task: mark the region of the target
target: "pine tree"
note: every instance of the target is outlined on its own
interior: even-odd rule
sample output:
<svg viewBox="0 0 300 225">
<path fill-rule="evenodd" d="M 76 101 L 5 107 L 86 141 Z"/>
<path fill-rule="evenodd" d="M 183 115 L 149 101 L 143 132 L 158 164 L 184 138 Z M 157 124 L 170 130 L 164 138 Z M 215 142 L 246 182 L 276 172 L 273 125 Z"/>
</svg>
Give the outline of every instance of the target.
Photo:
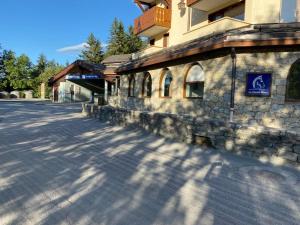
<svg viewBox="0 0 300 225">
<path fill-rule="evenodd" d="M 90 61 L 88 62 L 99 64 L 103 60 L 104 56 L 103 48 L 101 42 L 101 41 L 96 39 L 93 33 L 91 33 L 88 38 L 87 43 L 87 48 L 83 50 L 80 56 L 83 60 Z"/>
<path fill-rule="evenodd" d="M 34 69 L 32 73 L 32 78 L 37 78 L 40 74 L 44 72 L 44 71 L 47 66 L 48 62 L 46 56 L 44 54 L 40 54 L 38 58 L 37 63 L 34 67 Z"/>
<path fill-rule="evenodd" d="M 4 61 L 2 49 L 0 44 L 0 83 L 3 78 L 4 80 L 5 74 Z"/>
<path fill-rule="evenodd" d="M 108 45 L 107 50 L 106 56 L 122 54 L 124 54 L 128 53 L 128 37 L 125 31 L 123 23 L 116 18 L 115 18 L 112 24 L 110 32 L 110 37 Z"/>
<path fill-rule="evenodd" d="M 124 26 L 122 22 L 115 18 L 113 22 L 111 27 L 109 43 L 107 49 L 106 56 L 122 54 L 128 54 L 136 52 L 140 50 L 144 47 L 144 44 L 140 37 L 136 36 L 134 33 L 133 27 L 131 25 L 126 33 Z"/>
<path fill-rule="evenodd" d="M 134 28 L 131 26 L 129 26 L 127 36 L 128 46 L 127 53 L 134 53 L 140 51 L 143 47 L 144 49 L 145 44 L 142 40 L 141 38 L 134 34 Z"/>
<path fill-rule="evenodd" d="M 44 54 L 40 54 L 37 61 L 37 65 L 36 68 L 37 66 L 38 75 L 39 75 L 44 72 L 44 71 L 47 66 L 48 62 L 46 56 Z"/>
</svg>

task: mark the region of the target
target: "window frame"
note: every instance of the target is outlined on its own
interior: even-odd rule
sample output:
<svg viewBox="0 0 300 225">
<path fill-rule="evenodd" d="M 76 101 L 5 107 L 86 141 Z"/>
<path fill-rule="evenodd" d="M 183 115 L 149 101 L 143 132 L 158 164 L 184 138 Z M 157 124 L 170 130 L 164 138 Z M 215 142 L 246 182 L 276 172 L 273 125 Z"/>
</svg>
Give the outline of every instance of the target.
<svg viewBox="0 0 300 225">
<path fill-rule="evenodd" d="M 136 82 L 134 74 L 131 74 L 128 78 L 128 97 L 135 97 L 135 86 Z"/>
<path fill-rule="evenodd" d="M 204 81 L 187 82 L 187 80 L 189 73 L 194 66 L 199 66 L 202 70 L 204 73 L 203 67 L 198 63 L 193 63 L 189 65 L 185 73 L 184 79 L 183 90 L 183 98 L 190 99 L 204 99 L 205 89 L 205 73 L 204 76 Z M 192 83 L 196 84 L 195 83 L 203 84 L 203 95 L 198 97 L 193 97 L 187 96 L 187 84 L 194 84 Z"/>
<path fill-rule="evenodd" d="M 242 5 L 244 5 L 244 20 L 237 19 L 237 20 L 244 21 L 245 21 L 246 6 L 246 2 L 245 1 L 241 1 L 241 2 L 234 4 L 224 8 L 211 13 L 208 16 L 208 22 L 211 23 L 219 20 L 225 17 L 226 17 L 226 12 L 227 12 Z M 236 19 L 233 17 L 229 17 L 234 19 Z M 216 18 L 219 17 L 220 15 L 220 18 Z"/>
<path fill-rule="evenodd" d="M 142 87 L 142 96 L 145 98 L 151 98 L 152 96 L 152 77 L 150 73 L 148 72 L 147 71 L 144 75 Z M 150 77 L 151 86 L 150 95 L 151 96 L 147 95 L 148 88 L 146 87 L 147 83 L 147 81 L 146 83 L 147 79 L 149 79 Z"/>
<path fill-rule="evenodd" d="M 290 98 L 288 97 L 289 87 L 290 82 L 289 79 L 290 79 L 293 72 L 294 66 L 296 66 L 296 64 L 299 64 L 299 68 L 300 66 L 300 59 L 299 59 L 295 61 L 291 66 L 289 70 L 288 75 L 286 81 L 285 99 L 285 102 L 290 103 L 300 103 L 300 96 L 299 99 Z M 300 81 L 300 72 L 299 74 L 299 83 Z M 300 93 L 300 90 L 299 91 Z"/>
<path fill-rule="evenodd" d="M 173 80 L 173 75 L 171 70 L 167 68 L 164 68 L 162 72 L 160 77 L 159 96 L 161 98 L 172 98 L 172 87 L 173 82 L 174 78 Z M 172 79 L 169 87 L 169 96 L 165 96 L 164 93 L 165 89 L 165 85 L 166 75 L 169 71 Z"/>
</svg>

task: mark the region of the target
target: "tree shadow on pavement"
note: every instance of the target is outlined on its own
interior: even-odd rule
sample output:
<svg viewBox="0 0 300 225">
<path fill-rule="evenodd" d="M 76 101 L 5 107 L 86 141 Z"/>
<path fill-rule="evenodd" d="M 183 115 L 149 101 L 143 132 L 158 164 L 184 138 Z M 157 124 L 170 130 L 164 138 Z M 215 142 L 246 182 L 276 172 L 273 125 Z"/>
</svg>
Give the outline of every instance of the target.
<svg viewBox="0 0 300 225">
<path fill-rule="evenodd" d="M 298 224 L 300 220 L 299 213 L 300 207 L 299 202 L 300 192 L 296 185 L 299 178 L 297 171 L 290 168 L 279 168 L 287 176 L 283 178 L 276 176 L 277 168 L 267 164 L 262 164 L 255 160 L 209 149 L 204 149 L 164 139 L 138 129 L 128 129 L 112 126 L 82 117 L 75 113 L 76 107 L 67 109 L 50 105 L 40 106 L 34 105 L 8 106 L 1 102 L 0 108 L 10 108 L 10 112 L 1 116 L 3 120 L 0 124 L 0 218 L 1 224 L 74 224 L 147 225 L 186 224 L 190 225 L 203 224 Z M 258 174 L 252 168 L 265 167 L 267 171 L 274 171 L 275 178 L 264 173 Z"/>
</svg>

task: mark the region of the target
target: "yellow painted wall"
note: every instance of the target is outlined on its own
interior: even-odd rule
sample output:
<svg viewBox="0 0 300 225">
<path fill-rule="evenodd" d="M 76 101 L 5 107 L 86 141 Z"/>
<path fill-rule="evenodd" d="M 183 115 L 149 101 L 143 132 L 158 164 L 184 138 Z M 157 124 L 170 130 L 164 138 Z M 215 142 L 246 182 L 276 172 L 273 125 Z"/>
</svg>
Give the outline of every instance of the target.
<svg viewBox="0 0 300 225">
<path fill-rule="evenodd" d="M 280 21 L 281 1 L 282 0 L 246 0 L 246 21 L 253 24 L 262 23 L 279 23 Z"/>
<path fill-rule="evenodd" d="M 280 23 L 281 0 L 246 0 L 245 15 L 245 21 L 241 21 L 233 19 L 227 18 L 216 21 L 212 23 L 208 23 L 208 15 L 213 12 L 221 9 L 233 3 L 233 1 L 214 9 L 206 13 L 206 20 L 194 26 L 190 27 L 190 20 L 191 8 L 187 7 L 181 10 L 178 9 L 178 3 L 182 0 L 172 0 L 172 16 L 171 29 L 168 31 L 170 35 L 169 38 L 169 45 L 172 46 L 204 36 L 215 33 L 223 32 L 227 30 L 245 27 L 252 24 L 265 23 Z M 146 51 L 139 54 L 141 56 L 161 50 L 163 46 L 163 34 L 153 37 L 157 41 L 153 48 L 149 47 Z M 165 7 L 163 0 L 158 0 L 156 4 L 160 7 Z"/>
</svg>

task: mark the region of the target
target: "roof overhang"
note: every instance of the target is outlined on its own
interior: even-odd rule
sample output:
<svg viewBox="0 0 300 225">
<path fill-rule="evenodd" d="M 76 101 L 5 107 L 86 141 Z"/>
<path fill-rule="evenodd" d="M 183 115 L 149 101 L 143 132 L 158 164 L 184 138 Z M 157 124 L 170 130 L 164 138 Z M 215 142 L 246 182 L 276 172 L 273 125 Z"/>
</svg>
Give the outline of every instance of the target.
<svg viewBox="0 0 300 225">
<path fill-rule="evenodd" d="M 159 67 L 178 60 L 190 60 L 190 57 L 197 56 L 208 56 L 210 52 L 223 51 L 227 52 L 226 54 L 230 53 L 231 48 L 236 48 L 243 49 L 269 47 L 274 49 L 281 46 L 285 47 L 292 46 L 300 46 L 300 23 L 295 23 L 291 24 L 270 24 L 256 25 L 250 29 L 240 29 L 224 33 L 217 35 L 213 35 L 197 39 L 154 53 L 150 55 L 139 58 L 119 67 L 116 71 L 119 75 L 142 71 L 150 68 Z"/>
<path fill-rule="evenodd" d="M 104 74 L 105 66 L 101 64 L 96 64 L 90 63 L 82 60 L 78 60 L 76 61 L 65 68 L 57 74 L 48 82 L 52 84 L 62 79 L 65 79 L 66 76 L 72 74 L 84 75 L 88 75 L 90 74 L 100 76 L 104 76 Z"/>
</svg>

